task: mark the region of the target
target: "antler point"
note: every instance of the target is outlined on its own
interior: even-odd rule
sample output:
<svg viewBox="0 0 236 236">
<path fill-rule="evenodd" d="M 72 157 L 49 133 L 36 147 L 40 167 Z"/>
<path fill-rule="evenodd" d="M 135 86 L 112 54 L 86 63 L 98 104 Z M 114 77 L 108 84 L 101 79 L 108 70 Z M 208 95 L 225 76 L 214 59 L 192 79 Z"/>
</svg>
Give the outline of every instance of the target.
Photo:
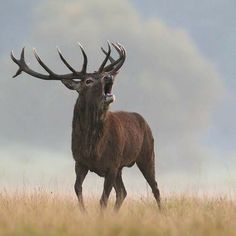
<svg viewBox="0 0 236 236">
<path fill-rule="evenodd" d="M 83 48 L 80 42 L 78 41 L 77 40 L 77 44 L 81 47 Z"/>
<path fill-rule="evenodd" d="M 59 47 L 57 46 L 56 46 L 58 53 L 61 54 L 61 51 Z"/>
</svg>

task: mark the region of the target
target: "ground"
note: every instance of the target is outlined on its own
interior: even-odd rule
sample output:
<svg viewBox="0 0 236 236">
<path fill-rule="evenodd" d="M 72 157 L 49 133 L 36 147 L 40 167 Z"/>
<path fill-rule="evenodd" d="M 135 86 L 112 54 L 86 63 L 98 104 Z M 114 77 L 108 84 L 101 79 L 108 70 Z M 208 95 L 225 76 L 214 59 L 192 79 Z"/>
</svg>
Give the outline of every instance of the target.
<svg viewBox="0 0 236 236">
<path fill-rule="evenodd" d="M 4 191 L 0 192 L 0 234 L 5 236 L 12 235 L 36 236 L 44 235 L 54 236 L 73 235 L 94 236 L 98 235 L 117 236 L 130 235 L 134 236 L 145 235 L 182 235 L 195 236 L 204 235 L 211 236 L 224 235 L 231 236 L 236 234 L 236 203 L 234 198 L 229 196 L 221 197 L 214 197 L 204 196 L 199 197 L 182 194 L 183 195 L 163 197 L 162 202 L 162 210 L 159 211 L 153 199 L 145 197 L 128 197 L 119 213 L 115 213 L 111 210 L 114 199 L 110 201 L 108 210 L 101 214 L 99 207 L 97 196 L 87 197 L 86 201 L 87 210 L 87 214 L 82 214 L 79 210 L 75 196 L 62 195 L 39 190 L 28 193 L 10 192 Z"/>
</svg>

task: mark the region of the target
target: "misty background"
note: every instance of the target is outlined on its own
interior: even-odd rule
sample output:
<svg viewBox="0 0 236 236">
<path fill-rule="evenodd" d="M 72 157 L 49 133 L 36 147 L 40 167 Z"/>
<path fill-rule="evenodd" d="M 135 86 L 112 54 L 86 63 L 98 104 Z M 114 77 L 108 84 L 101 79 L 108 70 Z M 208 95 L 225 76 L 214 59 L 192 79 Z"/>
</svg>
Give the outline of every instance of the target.
<svg viewBox="0 0 236 236">
<path fill-rule="evenodd" d="M 122 0 L 104 1 L 95 0 L 87 1 L 83 0 L 19 1 L 13 0 L 1 3 L 0 14 L 1 40 L 0 49 L 0 112 L 0 189 L 42 188 L 68 192 L 72 192 L 75 178 L 74 163 L 70 149 L 72 113 L 77 93 L 69 90 L 58 81 L 45 81 L 23 74 L 15 79 L 11 79 L 18 67 L 10 60 L 10 51 L 14 50 L 15 57 L 19 58 L 22 47 L 26 45 L 26 60 L 34 70 L 44 72 L 33 56 L 32 50 L 34 46 L 45 63 L 57 73 L 67 72 L 56 51 L 58 45 L 72 66 L 80 69 L 83 61 L 77 42 L 81 42 L 88 56 L 88 71 L 97 70 L 104 57 L 99 47 L 106 47 L 106 41 L 119 42 L 127 49 L 127 59 L 116 80 L 113 90 L 117 101 L 111 105 L 111 110 L 122 110 L 140 112 L 150 124 L 155 138 L 157 180 L 162 192 L 222 193 L 236 195 L 236 92 L 236 69 L 235 65 L 236 51 L 236 18 L 235 14 L 236 2 L 232 0 L 198 1 L 189 0 L 171 1 L 167 0 L 131 1 Z M 136 167 L 124 169 L 124 181 L 129 194 L 145 194 L 146 184 L 142 175 Z M 103 179 L 91 172 L 85 181 L 84 186 L 85 193 L 102 192 Z M 113 50 L 113 57 L 117 56 Z"/>
</svg>

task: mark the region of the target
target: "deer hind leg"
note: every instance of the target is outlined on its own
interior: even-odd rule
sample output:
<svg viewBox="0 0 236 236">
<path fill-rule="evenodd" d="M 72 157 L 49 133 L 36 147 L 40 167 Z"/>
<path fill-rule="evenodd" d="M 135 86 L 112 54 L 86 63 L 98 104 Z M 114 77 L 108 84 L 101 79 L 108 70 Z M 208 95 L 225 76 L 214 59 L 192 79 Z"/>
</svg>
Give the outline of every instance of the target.
<svg viewBox="0 0 236 236">
<path fill-rule="evenodd" d="M 116 179 L 117 173 L 117 171 L 111 170 L 109 171 L 108 172 L 105 177 L 104 186 L 103 192 L 101 197 L 100 202 L 101 209 L 103 209 L 107 207 L 107 204 L 109 196 Z"/>
<path fill-rule="evenodd" d="M 114 185 L 114 186 L 116 193 L 116 200 L 114 208 L 115 211 L 118 211 L 120 208 L 124 200 L 127 195 L 127 194 L 122 178 L 122 171 L 120 170 L 117 175 Z"/>
<path fill-rule="evenodd" d="M 82 166 L 77 163 L 75 164 L 76 180 L 74 187 L 76 194 L 77 195 L 80 208 L 82 211 L 86 211 L 85 210 L 82 194 L 82 184 L 88 172 L 88 169 Z"/>
<path fill-rule="evenodd" d="M 139 160 L 137 161 L 137 165 L 140 170 L 151 188 L 154 196 L 160 210 L 161 205 L 160 202 L 160 191 L 159 191 L 157 183 L 155 179 L 155 173 L 154 158 L 151 159 L 153 160 Z"/>
</svg>

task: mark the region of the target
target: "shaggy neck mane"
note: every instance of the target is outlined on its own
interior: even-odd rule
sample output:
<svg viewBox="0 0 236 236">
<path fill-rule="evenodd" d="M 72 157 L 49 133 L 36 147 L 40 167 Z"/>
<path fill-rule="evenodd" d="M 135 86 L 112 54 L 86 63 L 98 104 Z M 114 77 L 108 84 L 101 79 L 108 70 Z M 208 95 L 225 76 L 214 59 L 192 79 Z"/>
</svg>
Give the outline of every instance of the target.
<svg viewBox="0 0 236 236">
<path fill-rule="evenodd" d="M 107 110 L 98 109 L 100 108 L 96 104 L 86 103 L 82 98 L 78 98 L 74 108 L 73 127 L 73 135 L 76 135 L 79 140 L 79 147 L 81 154 L 85 154 L 86 156 L 90 156 L 92 157 L 94 153 L 95 155 L 96 149 L 96 148 L 103 135 L 104 131 L 104 126 L 106 118 L 107 112 Z"/>
</svg>

